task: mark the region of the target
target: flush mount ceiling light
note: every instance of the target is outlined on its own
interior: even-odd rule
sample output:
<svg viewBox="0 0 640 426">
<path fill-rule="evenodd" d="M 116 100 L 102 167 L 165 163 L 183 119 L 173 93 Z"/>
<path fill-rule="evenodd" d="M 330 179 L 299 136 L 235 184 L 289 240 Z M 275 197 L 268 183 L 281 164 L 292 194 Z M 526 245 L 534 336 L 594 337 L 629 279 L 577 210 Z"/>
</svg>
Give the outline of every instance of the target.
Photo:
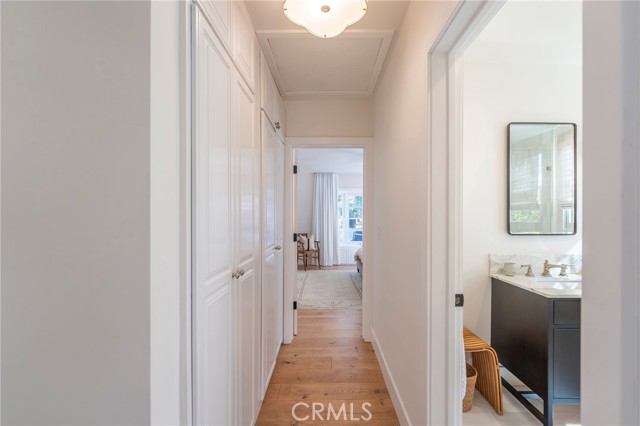
<svg viewBox="0 0 640 426">
<path fill-rule="evenodd" d="M 367 0 L 284 0 L 284 13 L 290 21 L 296 24 L 304 27 L 313 35 L 323 38 L 329 38 L 337 36 L 344 32 L 347 27 L 356 23 L 364 16 L 367 10 Z"/>
</svg>

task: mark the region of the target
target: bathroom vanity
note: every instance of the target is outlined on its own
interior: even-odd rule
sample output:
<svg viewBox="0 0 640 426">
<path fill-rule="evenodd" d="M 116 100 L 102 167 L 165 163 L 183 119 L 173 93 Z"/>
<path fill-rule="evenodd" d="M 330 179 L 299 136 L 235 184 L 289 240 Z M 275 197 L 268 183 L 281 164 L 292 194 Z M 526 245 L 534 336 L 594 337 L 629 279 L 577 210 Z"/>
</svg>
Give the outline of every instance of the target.
<svg viewBox="0 0 640 426">
<path fill-rule="evenodd" d="M 581 283 L 557 282 L 537 282 L 533 279 L 522 277 L 509 277 L 498 275 L 492 275 L 491 336 L 491 346 L 497 351 L 500 363 L 527 386 L 532 391 L 520 392 L 502 378 L 503 384 L 520 402 L 546 426 L 553 426 L 553 404 L 580 404 L 580 331 Z M 541 413 L 525 396 L 532 393 L 536 394 L 544 401 L 544 409 Z"/>
</svg>

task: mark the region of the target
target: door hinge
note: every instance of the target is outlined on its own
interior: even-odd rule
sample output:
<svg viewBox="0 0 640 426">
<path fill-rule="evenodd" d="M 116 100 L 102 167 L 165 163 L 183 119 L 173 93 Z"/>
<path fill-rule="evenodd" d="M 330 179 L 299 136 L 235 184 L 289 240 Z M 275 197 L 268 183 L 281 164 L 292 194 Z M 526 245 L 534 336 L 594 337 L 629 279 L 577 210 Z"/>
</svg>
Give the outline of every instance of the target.
<svg viewBox="0 0 640 426">
<path fill-rule="evenodd" d="M 463 307 L 464 305 L 464 294 L 456 294 L 455 297 L 455 307 Z"/>
<path fill-rule="evenodd" d="M 297 165 L 293 165 L 293 174 L 297 174 L 298 170 Z"/>
<path fill-rule="evenodd" d="M 297 301 L 293 301 L 293 309 L 296 310 L 297 310 Z"/>
<path fill-rule="evenodd" d="M 293 242 L 297 242 L 298 240 L 298 235 L 297 233 L 293 233 Z"/>
</svg>

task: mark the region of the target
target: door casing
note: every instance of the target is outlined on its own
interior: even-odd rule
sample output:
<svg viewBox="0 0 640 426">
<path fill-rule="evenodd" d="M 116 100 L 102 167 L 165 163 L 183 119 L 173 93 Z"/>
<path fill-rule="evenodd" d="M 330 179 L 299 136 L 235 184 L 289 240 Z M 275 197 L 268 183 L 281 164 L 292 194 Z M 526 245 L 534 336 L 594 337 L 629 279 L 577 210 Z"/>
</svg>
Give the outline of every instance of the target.
<svg viewBox="0 0 640 426">
<path fill-rule="evenodd" d="M 428 126 L 430 130 L 426 162 L 428 166 L 427 199 L 426 271 L 428 323 L 427 344 L 427 424 L 441 424 L 462 425 L 462 386 L 464 359 L 464 351 L 461 332 L 463 324 L 462 309 L 454 308 L 455 294 L 462 293 L 462 126 L 462 55 L 466 49 L 491 20 L 504 4 L 505 0 L 487 1 L 472 1 L 464 0 L 459 3 L 428 53 L 429 68 L 428 87 Z"/>
<path fill-rule="evenodd" d="M 294 150 L 302 148 L 362 148 L 364 157 L 363 187 L 364 205 L 364 235 L 370 236 L 363 241 L 365 262 L 373 263 L 373 245 L 375 237 L 373 225 L 374 221 L 373 212 L 373 166 L 374 162 L 373 151 L 373 138 L 367 137 L 285 137 L 285 142 L 284 241 L 284 344 L 292 343 L 294 334 L 295 318 L 293 303 L 296 297 L 296 277 L 297 269 L 296 252 L 297 248 L 292 236 L 295 231 L 295 215 L 293 167 L 294 163 Z M 371 328 L 372 324 L 373 290 L 373 278 L 372 269 L 365 266 L 363 273 L 362 335 L 365 341 L 372 341 Z"/>
</svg>

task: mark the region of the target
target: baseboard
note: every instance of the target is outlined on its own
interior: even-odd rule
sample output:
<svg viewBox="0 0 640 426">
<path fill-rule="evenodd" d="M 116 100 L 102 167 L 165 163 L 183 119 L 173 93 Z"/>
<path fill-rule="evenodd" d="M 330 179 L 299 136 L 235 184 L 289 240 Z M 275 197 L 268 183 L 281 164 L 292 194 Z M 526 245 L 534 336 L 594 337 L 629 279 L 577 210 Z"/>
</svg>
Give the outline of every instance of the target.
<svg viewBox="0 0 640 426">
<path fill-rule="evenodd" d="M 388 390 L 397 415 L 400 425 L 405 426 L 411 426 L 412 424 L 410 420 L 398 391 L 396 385 L 385 358 L 384 353 L 379 344 L 377 336 L 374 329 L 371 329 L 372 341 L 377 360 L 380 366 L 386 386 Z"/>
</svg>

